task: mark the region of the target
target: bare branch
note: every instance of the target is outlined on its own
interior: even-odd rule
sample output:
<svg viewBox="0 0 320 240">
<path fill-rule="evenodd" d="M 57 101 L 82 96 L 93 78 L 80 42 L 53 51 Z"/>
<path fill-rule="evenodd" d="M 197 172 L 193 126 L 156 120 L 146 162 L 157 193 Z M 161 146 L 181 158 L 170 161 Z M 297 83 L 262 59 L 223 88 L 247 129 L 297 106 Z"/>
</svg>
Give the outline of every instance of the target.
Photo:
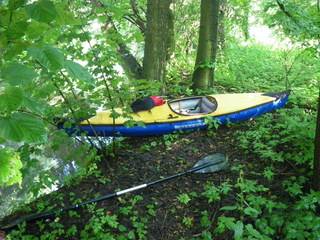
<svg viewBox="0 0 320 240">
<path fill-rule="evenodd" d="M 288 11 L 287 10 L 282 2 L 279 1 L 281 0 L 276 0 L 277 4 L 282 12 L 293 21 L 298 25 L 299 25 L 298 21 L 296 20 L 292 14 Z"/>
<path fill-rule="evenodd" d="M 292 18 L 292 16 L 286 9 L 283 3 L 282 3 L 278 0 L 276 0 L 277 3 L 282 12 L 289 17 Z"/>
<path fill-rule="evenodd" d="M 143 34 L 145 32 L 146 26 L 146 20 L 142 17 L 137 3 L 136 0 L 130 0 L 130 3 L 133 14 L 132 17 L 134 17 L 135 21 L 135 25 L 137 25 Z M 142 10 L 142 11 L 144 14 L 145 16 L 145 11 Z"/>
<path fill-rule="evenodd" d="M 127 20 L 138 27 L 142 33 L 143 35 L 145 31 L 145 25 L 140 23 L 138 19 L 134 18 L 135 17 L 131 15 L 130 15 L 123 16 L 125 17 L 123 18 Z"/>
</svg>

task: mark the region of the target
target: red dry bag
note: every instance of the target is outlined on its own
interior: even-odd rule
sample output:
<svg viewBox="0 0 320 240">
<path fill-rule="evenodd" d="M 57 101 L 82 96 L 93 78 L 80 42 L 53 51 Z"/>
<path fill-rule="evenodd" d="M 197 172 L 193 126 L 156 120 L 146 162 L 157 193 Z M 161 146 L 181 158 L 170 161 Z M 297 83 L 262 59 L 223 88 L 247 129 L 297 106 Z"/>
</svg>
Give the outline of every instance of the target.
<svg viewBox="0 0 320 240">
<path fill-rule="evenodd" d="M 158 96 L 150 96 L 150 97 L 152 100 L 155 106 L 159 106 L 164 104 L 165 102 L 165 101 L 162 97 Z"/>
</svg>

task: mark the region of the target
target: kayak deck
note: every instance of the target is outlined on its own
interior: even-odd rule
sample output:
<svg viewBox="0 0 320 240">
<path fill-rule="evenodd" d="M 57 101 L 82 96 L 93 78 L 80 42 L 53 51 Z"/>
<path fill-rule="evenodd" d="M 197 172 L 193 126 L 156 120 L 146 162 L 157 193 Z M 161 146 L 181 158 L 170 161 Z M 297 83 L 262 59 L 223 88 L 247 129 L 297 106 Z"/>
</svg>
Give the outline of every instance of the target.
<svg viewBox="0 0 320 240">
<path fill-rule="evenodd" d="M 131 120 L 138 122 L 142 122 L 146 124 L 151 123 L 165 123 L 198 119 L 205 116 L 211 116 L 213 117 L 232 113 L 255 107 L 267 103 L 272 102 L 277 98 L 258 93 L 241 93 L 239 94 L 220 94 L 207 96 L 209 98 L 213 98 L 216 103 L 215 109 L 210 112 L 195 112 L 191 114 L 175 111 L 177 108 L 176 104 L 183 100 L 195 99 L 195 97 L 191 98 L 185 98 L 183 99 L 170 101 L 160 106 L 157 106 L 148 111 L 143 111 L 136 113 L 130 113 L 127 118 L 122 116 L 112 120 L 111 111 L 100 111 L 93 117 L 80 123 L 82 125 L 88 125 L 89 123 L 92 125 L 122 125 Z M 117 108 L 114 110 L 121 115 L 123 114 L 123 109 Z M 196 97 L 200 99 L 204 97 Z"/>
</svg>

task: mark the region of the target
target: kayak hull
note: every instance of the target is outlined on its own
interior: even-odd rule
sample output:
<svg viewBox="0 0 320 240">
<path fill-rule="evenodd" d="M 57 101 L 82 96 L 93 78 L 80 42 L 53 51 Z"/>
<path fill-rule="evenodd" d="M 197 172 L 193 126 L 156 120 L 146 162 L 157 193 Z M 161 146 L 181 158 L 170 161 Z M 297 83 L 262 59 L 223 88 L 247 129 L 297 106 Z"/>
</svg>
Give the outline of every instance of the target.
<svg viewBox="0 0 320 240">
<path fill-rule="evenodd" d="M 230 123 L 236 123 L 255 118 L 265 113 L 273 111 L 278 109 L 284 107 L 288 100 L 289 93 L 286 92 L 278 94 L 274 101 L 273 101 L 256 106 L 231 113 L 215 116 L 200 116 L 196 119 L 163 123 L 148 123 L 143 126 L 139 126 L 127 127 L 123 125 L 98 124 L 92 125 L 79 125 L 73 128 L 65 129 L 69 134 L 74 134 L 78 135 L 84 133 L 89 136 L 123 136 L 136 137 L 158 135 L 169 134 L 178 131 L 191 131 L 205 129 L 208 127 L 208 121 L 215 121 L 219 124 L 222 125 Z"/>
</svg>

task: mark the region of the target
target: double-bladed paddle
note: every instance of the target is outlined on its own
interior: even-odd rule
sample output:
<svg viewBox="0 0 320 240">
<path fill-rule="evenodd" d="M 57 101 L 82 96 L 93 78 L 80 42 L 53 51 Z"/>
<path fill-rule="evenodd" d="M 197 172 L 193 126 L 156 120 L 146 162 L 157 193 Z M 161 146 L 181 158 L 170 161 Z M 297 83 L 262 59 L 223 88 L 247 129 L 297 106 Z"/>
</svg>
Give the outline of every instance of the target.
<svg viewBox="0 0 320 240">
<path fill-rule="evenodd" d="M 48 219 L 54 217 L 59 214 L 66 211 L 79 209 L 81 207 L 88 204 L 102 201 L 116 197 L 120 196 L 126 193 L 132 192 L 149 187 L 172 180 L 182 176 L 187 175 L 194 173 L 211 173 L 219 171 L 227 168 L 228 164 L 228 160 L 225 155 L 220 153 L 216 153 L 208 156 L 199 161 L 190 169 L 183 172 L 179 173 L 160 179 L 151 182 L 138 185 L 133 187 L 109 194 L 96 198 L 88 200 L 79 204 L 57 210 L 54 210 L 40 213 L 32 214 L 22 217 L 8 224 L 0 226 L 0 230 L 8 232 L 16 227 L 20 224 L 24 222 L 29 222 L 42 219 Z"/>
</svg>

